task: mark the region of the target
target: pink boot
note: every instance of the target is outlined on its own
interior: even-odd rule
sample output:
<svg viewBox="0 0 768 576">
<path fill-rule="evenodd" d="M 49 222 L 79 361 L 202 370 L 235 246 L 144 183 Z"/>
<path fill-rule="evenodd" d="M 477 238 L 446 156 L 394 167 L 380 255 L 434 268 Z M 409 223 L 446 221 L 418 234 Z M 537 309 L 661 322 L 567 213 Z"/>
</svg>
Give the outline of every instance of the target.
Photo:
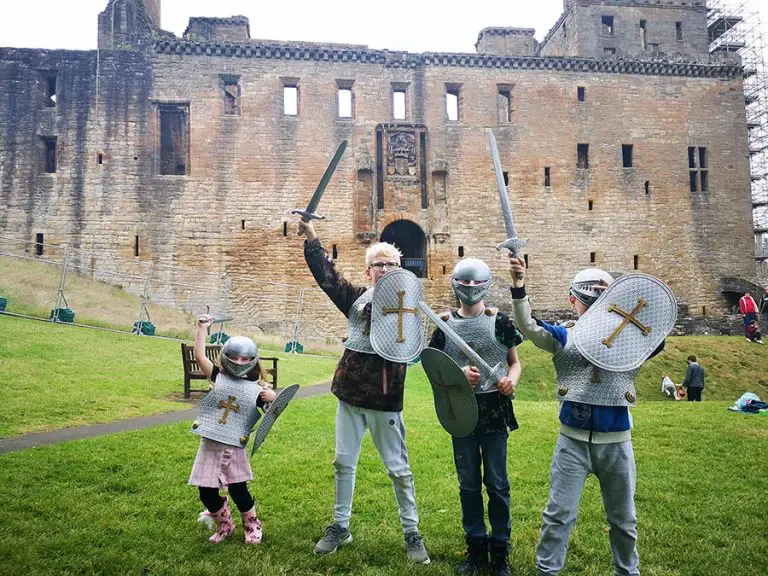
<svg viewBox="0 0 768 576">
<path fill-rule="evenodd" d="M 250 510 L 241 514 L 243 525 L 245 540 L 245 544 L 260 544 L 262 541 L 262 528 L 261 523 L 256 514 L 255 507 Z"/>
<path fill-rule="evenodd" d="M 234 530 L 234 526 L 230 510 L 228 505 L 228 501 L 224 499 L 224 504 L 218 512 L 209 514 L 216 524 L 218 530 L 208 539 L 212 543 L 219 543 L 231 535 Z"/>
</svg>

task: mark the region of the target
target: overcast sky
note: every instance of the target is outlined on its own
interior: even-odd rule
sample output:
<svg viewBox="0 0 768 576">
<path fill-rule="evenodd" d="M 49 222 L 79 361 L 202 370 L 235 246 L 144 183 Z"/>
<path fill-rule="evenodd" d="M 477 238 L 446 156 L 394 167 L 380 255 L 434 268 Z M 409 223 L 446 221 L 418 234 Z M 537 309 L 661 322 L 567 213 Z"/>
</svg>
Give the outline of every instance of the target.
<svg viewBox="0 0 768 576">
<path fill-rule="evenodd" d="M 250 20 L 251 37 L 261 39 L 319 41 L 364 44 L 375 49 L 406 50 L 412 52 L 438 51 L 457 52 L 473 52 L 478 32 L 485 27 L 522 27 L 535 28 L 538 41 L 543 38 L 562 12 L 563 0 L 474 0 L 464 3 L 452 3 L 446 0 L 388 0 L 384 2 L 367 2 L 359 0 L 289 0 L 275 3 L 252 0 L 162 0 L 162 27 L 180 36 L 184 33 L 190 16 L 216 16 L 246 15 Z M 97 38 L 97 16 L 107 5 L 107 0 L 0 0 L 0 46 L 42 48 L 95 49 Z M 755 10 L 760 6 L 765 43 L 768 44 L 768 0 L 749 0 Z"/>
</svg>

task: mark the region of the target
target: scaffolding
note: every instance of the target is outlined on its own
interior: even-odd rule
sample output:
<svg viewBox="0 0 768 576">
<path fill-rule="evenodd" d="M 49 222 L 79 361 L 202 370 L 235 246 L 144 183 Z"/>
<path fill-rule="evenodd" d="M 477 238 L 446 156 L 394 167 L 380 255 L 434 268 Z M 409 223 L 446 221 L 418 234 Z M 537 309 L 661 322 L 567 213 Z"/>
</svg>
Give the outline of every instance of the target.
<svg viewBox="0 0 768 576">
<path fill-rule="evenodd" d="M 761 0 L 708 0 L 708 18 L 709 52 L 714 59 L 739 58 L 744 70 L 744 92 L 748 133 L 753 219 L 755 235 L 755 254 L 758 276 L 768 279 L 768 73 L 766 69 L 766 49 L 768 45 L 768 34 L 762 24 L 758 6 Z"/>
</svg>

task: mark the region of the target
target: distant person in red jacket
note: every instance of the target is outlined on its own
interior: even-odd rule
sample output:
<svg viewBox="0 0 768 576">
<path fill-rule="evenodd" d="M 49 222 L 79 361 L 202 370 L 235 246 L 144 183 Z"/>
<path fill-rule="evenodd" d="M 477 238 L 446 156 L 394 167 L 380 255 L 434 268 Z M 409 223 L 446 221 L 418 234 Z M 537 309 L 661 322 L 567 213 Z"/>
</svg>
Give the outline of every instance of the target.
<svg viewBox="0 0 768 576">
<path fill-rule="evenodd" d="M 750 323 L 757 318 L 758 307 L 755 301 L 749 292 L 747 292 L 739 299 L 739 311 L 743 318 L 745 330 L 745 336 L 749 337 L 746 330 Z"/>
</svg>

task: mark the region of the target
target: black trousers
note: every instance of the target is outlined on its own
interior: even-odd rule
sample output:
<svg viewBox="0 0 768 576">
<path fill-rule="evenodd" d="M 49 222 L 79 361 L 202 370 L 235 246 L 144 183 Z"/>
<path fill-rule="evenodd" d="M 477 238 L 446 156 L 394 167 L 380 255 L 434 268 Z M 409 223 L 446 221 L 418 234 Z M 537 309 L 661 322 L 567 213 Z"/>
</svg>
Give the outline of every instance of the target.
<svg viewBox="0 0 768 576">
<path fill-rule="evenodd" d="M 687 390 L 687 397 L 688 401 L 701 401 L 701 396 L 703 388 L 699 387 L 689 387 Z"/>
<path fill-rule="evenodd" d="M 240 512 L 245 513 L 254 507 L 255 502 L 248 490 L 246 482 L 231 484 L 228 487 L 230 494 Z M 218 512 L 222 507 L 226 499 L 220 496 L 218 488 L 203 487 L 199 487 L 200 499 L 208 511 L 212 513 Z"/>
</svg>

